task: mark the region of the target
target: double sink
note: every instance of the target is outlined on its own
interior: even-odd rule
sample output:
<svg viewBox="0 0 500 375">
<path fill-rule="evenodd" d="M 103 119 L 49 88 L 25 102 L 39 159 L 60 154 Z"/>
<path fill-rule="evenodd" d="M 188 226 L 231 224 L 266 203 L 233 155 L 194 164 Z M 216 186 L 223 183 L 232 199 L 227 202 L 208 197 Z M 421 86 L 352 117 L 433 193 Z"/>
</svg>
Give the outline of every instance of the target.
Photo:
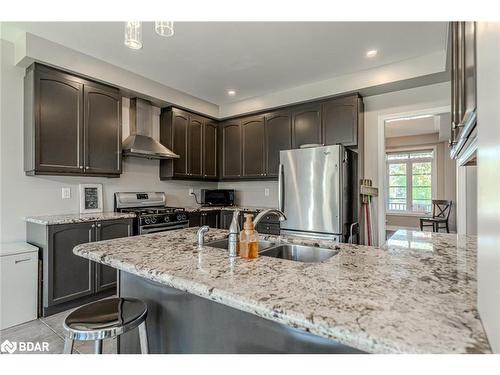
<svg viewBox="0 0 500 375">
<path fill-rule="evenodd" d="M 259 249 L 260 247 L 259 255 L 301 262 L 310 263 L 322 262 L 339 253 L 338 250 L 322 248 L 317 247 L 291 244 L 279 244 L 269 241 L 261 240 L 263 241 L 259 241 Z M 228 238 L 207 243 L 206 246 L 208 246 L 228 250 Z"/>
</svg>

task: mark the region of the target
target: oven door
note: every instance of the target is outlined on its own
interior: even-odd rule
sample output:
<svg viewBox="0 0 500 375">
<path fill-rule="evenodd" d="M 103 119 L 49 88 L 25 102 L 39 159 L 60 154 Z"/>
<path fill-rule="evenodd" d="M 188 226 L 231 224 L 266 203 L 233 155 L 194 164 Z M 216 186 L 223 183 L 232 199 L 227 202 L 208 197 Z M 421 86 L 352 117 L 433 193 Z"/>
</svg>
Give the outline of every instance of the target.
<svg viewBox="0 0 500 375">
<path fill-rule="evenodd" d="M 188 228 L 189 226 L 187 222 L 181 222 L 179 223 L 174 225 L 164 226 L 165 225 L 159 226 L 144 226 L 139 228 L 139 235 L 144 234 L 160 232 Z"/>
</svg>

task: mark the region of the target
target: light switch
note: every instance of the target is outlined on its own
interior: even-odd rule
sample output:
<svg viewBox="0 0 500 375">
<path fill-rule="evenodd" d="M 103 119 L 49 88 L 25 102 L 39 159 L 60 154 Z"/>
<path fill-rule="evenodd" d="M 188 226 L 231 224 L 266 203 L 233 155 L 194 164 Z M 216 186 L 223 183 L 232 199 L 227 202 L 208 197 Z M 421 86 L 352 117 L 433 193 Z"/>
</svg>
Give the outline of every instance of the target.
<svg viewBox="0 0 500 375">
<path fill-rule="evenodd" d="M 266 197 L 270 196 L 269 195 L 269 188 L 265 188 L 265 191 L 264 192 Z"/>
<path fill-rule="evenodd" d="M 71 188 L 67 187 L 63 187 L 65 188 L 62 188 L 62 199 L 70 199 L 71 197 Z"/>
<path fill-rule="evenodd" d="M 188 195 L 191 196 L 195 193 L 194 192 L 193 188 L 189 188 Z"/>
</svg>

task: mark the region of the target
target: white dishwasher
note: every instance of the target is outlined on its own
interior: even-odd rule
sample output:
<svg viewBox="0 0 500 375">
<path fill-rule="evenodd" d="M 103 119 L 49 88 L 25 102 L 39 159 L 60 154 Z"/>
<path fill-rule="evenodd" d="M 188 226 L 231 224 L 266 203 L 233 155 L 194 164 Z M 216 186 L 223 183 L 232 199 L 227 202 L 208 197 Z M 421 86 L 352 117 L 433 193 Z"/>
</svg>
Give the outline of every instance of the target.
<svg viewBox="0 0 500 375">
<path fill-rule="evenodd" d="M 37 318 L 38 270 L 38 248 L 32 245 L 21 242 L 13 243 L 0 243 L 0 329 L 5 329 Z"/>
</svg>

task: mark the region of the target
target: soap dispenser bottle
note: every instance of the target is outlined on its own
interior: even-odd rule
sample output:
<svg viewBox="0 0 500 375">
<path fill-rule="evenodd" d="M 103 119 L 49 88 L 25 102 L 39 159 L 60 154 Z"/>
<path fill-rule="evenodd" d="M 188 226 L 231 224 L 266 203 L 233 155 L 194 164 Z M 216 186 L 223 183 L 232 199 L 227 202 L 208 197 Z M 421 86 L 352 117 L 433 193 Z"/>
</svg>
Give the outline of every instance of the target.
<svg viewBox="0 0 500 375">
<path fill-rule="evenodd" d="M 245 214 L 244 229 L 240 232 L 239 253 L 240 257 L 248 259 L 253 259 L 259 257 L 259 240 L 257 231 L 254 230 L 253 215 L 251 214 Z"/>
</svg>

